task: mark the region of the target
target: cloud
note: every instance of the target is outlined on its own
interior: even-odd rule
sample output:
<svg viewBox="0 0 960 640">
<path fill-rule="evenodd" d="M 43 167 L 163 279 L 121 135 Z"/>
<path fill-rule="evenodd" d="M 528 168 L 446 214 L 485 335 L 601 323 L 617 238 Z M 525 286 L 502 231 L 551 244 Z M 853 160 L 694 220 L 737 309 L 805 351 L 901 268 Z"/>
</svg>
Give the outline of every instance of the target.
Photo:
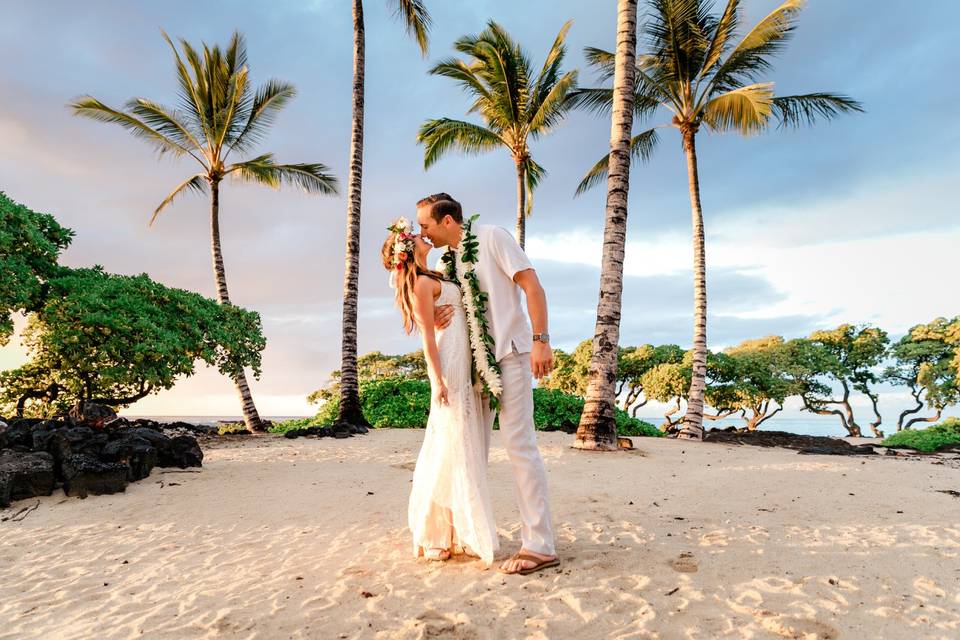
<svg viewBox="0 0 960 640">
<path fill-rule="evenodd" d="M 868 111 L 813 128 L 752 138 L 701 135 L 699 153 L 706 224 L 711 345 L 723 345 L 767 333 L 798 335 L 840 321 L 872 321 L 892 331 L 960 309 L 957 291 L 946 286 L 958 233 L 952 169 L 960 160 L 960 120 L 941 117 L 960 99 L 960 85 L 951 82 L 952 23 L 937 19 L 953 7 L 944 0 L 932 0 L 912 19 L 911 38 L 903 37 L 900 13 L 879 11 L 865 0 L 810 4 L 794 39 L 771 74 L 780 92 L 841 91 L 864 101 Z M 0 57 L 21 62 L 0 67 L 4 98 L 0 108 L 0 188 L 33 209 L 51 213 L 78 233 L 63 262 L 76 267 L 100 263 L 111 273 L 146 273 L 165 284 L 213 295 L 207 199 L 190 195 L 175 203 L 151 229 L 146 224 L 156 204 L 193 169 L 187 161 L 158 160 L 148 147 L 118 128 L 72 117 L 65 104 L 87 92 L 114 106 L 140 94 L 170 104 L 177 100 L 170 53 L 158 29 L 195 41 L 225 42 L 235 27 L 247 35 L 254 85 L 274 76 L 295 83 L 300 94 L 281 115 L 262 148 L 284 161 L 316 161 L 329 165 L 346 191 L 351 111 L 352 37 L 349 5 L 326 0 L 234 3 L 228 21 L 214 4 L 173 0 L 164 3 L 10 4 L 0 25 Z M 426 61 L 382 2 L 367 6 L 367 72 L 360 285 L 360 351 L 404 352 L 419 348 L 419 337 L 403 335 L 378 256 L 386 225 L 425 194 L 448 190 L 485 221 L 513 228 L 515 212 L 513 164 L 504 151 L 477 157 L 450 156 L 425 173 L 415 131 L 427 117 L 467 117 L 468 97 L 451 81 L 425 73 L 434 61 L 450 54 L 454 38 L 481 30 L 489 16 L 498 19 L 539 62 L 564 20 L 572 18 L 567 60 L 591 84 L 581 53 L 584 46 L 612 46 L 615 7 L 569 0 L 514 3 L 486 1 L 435 3 L 431 56 Z M 318 197 L 228 183 L 222 190 L 221 237 L 233 302 L 262 313 L 268 341 L 262 380 L 252 385 L 267 414 L 308 411 L 299 400 L 338 366 L 347 197 Z M 609 120 L 576 112 L 549 136 L 533 142 L 533 155 L 549 172 L 537 193 L 528 228 L 529 250 L 549 290 L 553 334 L 568 347 L 593 333 L 605 198 L 602 188 L 573 199 L 580 176 L 608 149 Z M 676 131 L 666 130 L 654 162 L 632 172 L 623 320 L 625 342 L 689 342 L 692 303 L 686 166 Z M 231 383 L 212 371 L 205 371 L 137 407 L 136 412 L 236 414 L 238 407 Z M 746 2 L 747 22 L 755 22 L 780 0 Z M 3 366 L 22 357 L 15 344 L 0 350 Z"/>
</svg>

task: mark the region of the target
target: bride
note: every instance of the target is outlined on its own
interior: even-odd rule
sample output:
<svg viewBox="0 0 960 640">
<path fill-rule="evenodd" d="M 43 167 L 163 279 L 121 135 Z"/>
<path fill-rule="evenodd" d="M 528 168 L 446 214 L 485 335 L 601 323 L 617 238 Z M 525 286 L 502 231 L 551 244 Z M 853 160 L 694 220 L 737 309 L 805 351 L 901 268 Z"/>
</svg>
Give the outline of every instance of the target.
<svg viewBox="0 0 960 640">
<path fill-rule="evenodd" d="M 426 257 L 432 247 L 412 231 L 411 221 L 401 217 L 391 227 L 381 253 L 384 266 L 391 274 L 390 279 L 406 332 L 420 331 L 431 387 L 431 407 L 424 440 L 417 459 L 408 509 L 408 524 L 411 531 L 414 555 L 432 560 L 446 560 L 458 552 L 478 557 L 489 566 L 499 545 L 487 484 L 483 426 L 472 378 L 472 357 L 465 314 L 459 288 L 440 274 L 427 268 Z M 444 330 L 434 329 L 434 305 L 453 305 L 453 319 Z"/>
</svg>

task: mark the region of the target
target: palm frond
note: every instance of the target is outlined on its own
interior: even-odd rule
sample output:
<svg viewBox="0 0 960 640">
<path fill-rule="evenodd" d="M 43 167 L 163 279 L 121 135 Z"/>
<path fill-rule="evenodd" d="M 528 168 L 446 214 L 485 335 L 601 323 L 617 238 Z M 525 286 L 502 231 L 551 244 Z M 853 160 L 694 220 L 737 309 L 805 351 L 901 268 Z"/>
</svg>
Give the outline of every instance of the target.
<svg viewBox="0 0 960 640">
<path fill-rule="evenodd" d="M 712 79 L 710 92 L 718 92 L 734 88 L 744 82 L 752 81 L 771 68 L 771 57 L 783 49 L 796 28 L 798 17 L 805 4 L 805 0 L 787 0 L 750 30 L 717 68 Z"/>
<path fill-rule="evenodd" d="M 248 81 L 248 68 L 243 68 L 220 80 L 226 83 L 227 89 L 223 99 L 223 103 L 219 105 L 217 111 L 223 115 L 218 124 L 217 136 L 215 147 L 218 153 L 235 138 L 241 125 L 237 113 L 246 109 L 248 105 L 249 86 Z"/>
<path fill-rule="evenodd" d="M 717 23 L 709 46 L 706 52 L 704 62 L 700 73 L 701 77 L 709 73 L 718 62 L 723 54 L 727 49 L 727 45 L 733 37 L 739 24 L 739 16 L 740 0 L 728 0 L 723 13 Z"/>
<path fill-rule="evenodd" d="M 844 95 L 825 93 L 811 93 L 811 94 L 775 97 L 772 104 L 775 117 L 779 120 L 778 128 L 791 127 L 798 127 L 802 125 L 813 125 L 819 119 L 832 119 L 843 113 L 856 112 L 863 112 L 864 108 L 860 103 Z"/>
<path fill-rule="evenodd" d="M 73 110 L 74 114 L 102 122 L 120 125 L 136 136 L 154 145 L 160 153 L 170 152 L 177 156 L 191 153 L 188 149 L 161 133 L 133 115 L 109 107 L 91 96 L 86 96 L 76 100 L 69 105 Z"/>
<path fill-rule="evenodd" d="M 525 215 L 528 216 L 532 215 L 534 189 L 538 186 L 547 173 L 546 170 L 529 156 L 527 156 L 524 162 L 525 183 L 526 195 Z"/>
<path fill-rule="evenodd" d="M 705 7 L 702 0 L 650 0 L 653 8 L 649 19 L 643 29 L 650 53 L 658 59 L 664 79 L 671 83 L 684 84 L 691 82 L 697 74 L 702 63 L 703 55 L 708 45 L 705 30 L 701 24 Z"/>
<path fill-rule="evenodd" d="M 772 109 L 773 95 L 773 83 L 758 83 L 731 90 L 715 97 L 705 104 L 702 111 L 703 122 L 713 130 L 718 132 L 737 130 L 746 136 L 756 133 L 767 127 Z"/>
<path fill-rule="evenodd" d="M 428 73 L 445 77 L 458 81 L 467 91 L 487 100 L 493 100 L 488 89 L 477 74 L 475 69 L 463 61 L 455 58 L 447 58 L 442 60 L 432 67 Z"/>
<path fill-rule="evenodd" d="M 449 150 L 456 149 L 468 155 L 474 155 L 494 148 L 505 143 L 497 133 L 486 128 L 472 123 L 445 118 L 428 120 L 422 125 L 418 133 L 417 141 L 425 146 L 424 159 L 424 168 L 429 168 Z"/>
<path fill-rule="evenodd" d="M 128 102 L 126 106 L 127 111 L 155 130 L 186 149 L 194 149 L 202 153 L 203 145 L 195 137 L 179 113 L 152 101 L 142 98 L 136 98 Z"/>
<path fill-rule="evenodd" d="M 277 115 L 296 95 L 296 88 L 291 84 L 277 80 L 271 79 L 259 88 L 254 96 L 245 124 L 229 144 L 228 152 L 235 150 L 242 152 L 261 142 L 269 126 L 273 124 Z"/>
<path fill-rule="evenodd" d="M 615 68 L 615 54 L 605 50 L 593 47 L 585 47 L 583 51 L 588 64 L 597 70 L 602 81 L 609 80 L 614 76 Z"/>
<path fill-rule="evenodd" d="M 562 27 L 550 48 L 531 91 L 531 112 L 536 112 L 561 77 L 563 61 L 566 53 L 565 38 L 572 24 L 572 20 L 568 20 Z"/>
<path fill-rule="evenodd" d="M 235 30 L 227 47 L 224 56 L 228 71 L 232 75 L 247 66 L 247 61 L 246 40 L 241 32 Z"/>
<path fill-rule="evenodd" d="M 613 94 L 612 88 L 579 88 L 569 93 L 567 98 L 570 108 L 579 108 L 589 112 L 601 115 L 609 114 L 612 108 Z M 641 118 L 645 117 L 658 108 L 663 103 L 655 96 L 638 91 L 634 94 L 634 112 L 637 117 Z"/>
<path fill-rule="evenodd" d="M 659 142 L 659 136 L 655 127 L 633 137 L 630 144 L 632 161 L 649 162 Z M 575 197 L 580 195 L 607 179 L 609 164 L 609 152 L 599 160 L 587 173 L 576 188 Z"/>
<path fill-rule="evenodd" d="M 156 219 L 164 208 L 172 202 L 178 195 L 187 190 L 192 190 L 198 193 L 205 193 L 207 185 L 205 174 L 197 174 L 185 180 L 181 183 L 172 191 L 167 196 L 158 206 L 153 213 L 149 222 L 149 226 L 153 225 Z"/>
<path fill-rule="evenodd" d="M 201 98 L 197 84 L 192 77 L 178 50 L 171 39 L 165 31 L 161 29 L 161 34 L 174 53 L 181 104 L 185 112 L 189 114 L 192 121 L 192 126 L 196 129 L 197 137 L 204 137 L 209 138 L 205 125 L 204 110 Z"/>
<path fill-rule="evenodd" d="M 576 89 L 578 71 L 569 71 L 560 78 L 536 107 L 528 125 L 529 132 L 535 136 L 545 133 L 551 129 L 561 118 L 570 105 L 567 97 L 572 90 Z"/>
<path fill-rule="evenodd" d="M 395 13 L 403 20 L 407 33 L 415 39 L 424 57 L 428 55 L 429 37 L 429 31 L 432 24 L 432 19 L 423 0 L 392 0 L 396 7 Z"/>
<path fill-rule="evenodd" d="M 337 194 L 337 179 L 330 173 L 330 169 L 324 165 L 316 163 L 276 164 L 272 154 L 268 153 L 243 162 L 234 163 L 225 171 L 229 175 L 234 175 L 240 179 L 260 184 L 274 188 L 278 188 L 284 183 L 297 186 L 309 193 Z"/>
<path fill-rule="evenodd" d="M 214 130 L 215 117 L 214 110 L 214 89 L 210 83 L 210 76 L 198 51 L 184 38 L 180 38 L 180 43 L 183 53 L 192 72 L 192 78 L 188 77 L 193 87 L 192 92 L 195 96 L 198 113 L 198 124 L 204 133 L 207 144 L 211 146 L 216 137 Z"/>
</svg>

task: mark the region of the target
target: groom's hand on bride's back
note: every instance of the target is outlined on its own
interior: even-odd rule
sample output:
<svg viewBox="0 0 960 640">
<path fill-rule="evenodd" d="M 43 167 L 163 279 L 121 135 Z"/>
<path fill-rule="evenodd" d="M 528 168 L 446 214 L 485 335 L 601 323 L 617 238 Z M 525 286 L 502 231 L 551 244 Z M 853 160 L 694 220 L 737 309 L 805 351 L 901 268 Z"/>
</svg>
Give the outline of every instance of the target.
<svg viewBox="0 0 960 640">
<path fill-rule="evenodd" d="M 434 306 L 435 316 L 434 314 L 435 328 L 439 330 L 445 329 L 450 323 L 453 313 L 453 307 L 449 304 L 445 305 Z"/>
</svg>

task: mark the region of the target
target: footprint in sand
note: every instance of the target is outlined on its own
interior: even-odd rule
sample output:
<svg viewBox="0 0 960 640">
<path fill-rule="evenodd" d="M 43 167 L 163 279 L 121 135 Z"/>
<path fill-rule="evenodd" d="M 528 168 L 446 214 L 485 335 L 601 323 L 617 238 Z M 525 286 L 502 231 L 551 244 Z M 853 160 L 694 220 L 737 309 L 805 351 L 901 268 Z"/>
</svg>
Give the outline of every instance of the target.
<svg viewBox="0 0 960 640">
<path fill-rule="evenodd" d="M 687 552 L 683 552 L 676 558 L 669 561 L 668 564 L 676 571 L 682 573 L 694 573 L 698 571 L 698 564 L 692 553 Z"/>
</svg>

